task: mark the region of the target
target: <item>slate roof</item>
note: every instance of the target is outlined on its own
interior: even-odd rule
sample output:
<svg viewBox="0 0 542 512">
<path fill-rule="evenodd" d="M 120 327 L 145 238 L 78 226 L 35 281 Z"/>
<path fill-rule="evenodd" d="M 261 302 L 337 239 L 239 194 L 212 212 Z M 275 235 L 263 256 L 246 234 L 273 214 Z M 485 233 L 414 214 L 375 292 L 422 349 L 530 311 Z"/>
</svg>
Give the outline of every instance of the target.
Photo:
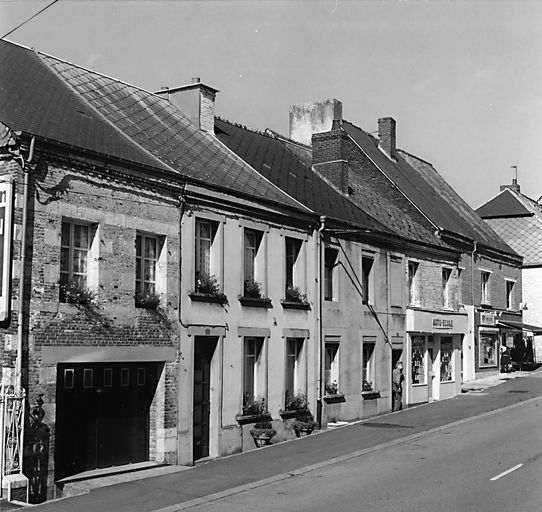
<svg viewBox="0 0 542 512">
<path fill-rule="evenodd" d="M 293 141 L 283 138 L 270 131 L 264 133 L 251 130 L 244 126 L 238 125 L 219 118 L 215 118 L 215 131 L 217 138 L 269 180 L 315 212 L 336 219 L 349 222 L 375 231 L 393 233 L 380 222 L 369 215 L 328 184 L 306 165 L 307 155 L 301 157 L 300 152 L 309 152 L 308 158 L 310 159 L 310 148 L 301 146 Z"/>
<path fill-rule="evenodd" d="M 2 40 L 0 46 L 0 121 L 15 131 L 21 131 L 50 141 L 178 175 L 180 179 L 202 184 L 211 187 L 306 211 L 300 204 L 251 168 L 229 151 L 212 136 L 199 130 L 174 106 L 167 99 L 139 88 L 36 51 Z"/>
<path fill-rule="evenodd" d="M 480 218 L 459 196 L 447 183 L 432 165 L 404 151 L 397 151 L 394 156 L 397 161 L 393 161 L 379 149 L 377 140 L 360 128 L 344 120 L 341 126 L 350 137 L 375 164 L 380 170 L 423 214 L 429 220 L 440 229 L 462 236 L 494 249 L 513 255 L 514 251 L 495 233 Z"/>
<path fill-rule="evenodd" d="M 513 249 L 524 257 L 524 265 L 542 265 L 542 205 L 521 193 L 508 188 L 502 191 L 496 196 L 477 209 L 477 213 L 484 218 L 486 223 L 494 229 Z"/>
</svg>

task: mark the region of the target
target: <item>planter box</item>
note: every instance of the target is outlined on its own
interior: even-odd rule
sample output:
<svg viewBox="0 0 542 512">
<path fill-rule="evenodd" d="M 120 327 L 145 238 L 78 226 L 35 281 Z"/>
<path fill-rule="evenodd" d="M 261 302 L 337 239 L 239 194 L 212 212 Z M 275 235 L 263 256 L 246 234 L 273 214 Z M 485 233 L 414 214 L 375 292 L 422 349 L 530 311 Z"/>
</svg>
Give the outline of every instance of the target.
<svg viewBox="0 0 542 512">
<path fill-rule="evenodd" d="M 344 402 L 346 401 L 345 396 L 344 394 L 335 394 L 333 395 L 325 395 L 323 398 L 326 403 L 331 404 Z"/>
<path fill-rule="evenodd" d="M 371 390 L 373 391 L 362 391 L 362 393 L 361 393 L 364 400 L 372 400 L 380 398 L 380 392 L 375 390 Z"/>
<path fill-rule="evenodd" d="M 312 309 L 309 303 L 293 301 L 281 300 L 281 304 L 284 309 L 308 310 Z"/>
<path fill-rule="evenodd" d="M 218 304 L 223 305 L 228 303 L 228 300 L 226 296 L 219 296 L 194 292 L 190 292 L 189 296 L 193 302 L 202 302 Z"/>
<path fill-rule="evenodd" d="M 267 298 L 242 297 L 239 297 L 239 300 L 242 305 L 246 307 L 267 308 L 273 308 L 272 304 L 271 299 Z"/>
<path fill-rule="evenodd" d="M 309 409 L 299 409 L 295 410 L 280 410 L 279 413 L 282 419 L 284 420 L 289 419 L 296 418 L 299 416 L 306 416 L 310 414 L 310 413 Z"/>
<path fill-rule="evenodd" d="M 236 416 L 236 420 L 239 425 L 243 425 L 257 423 L 259 422 L 272 421 L 271 413 L 267 412 L 266 413 L 255 415 L 244 415 L 240 414 Z"/>
</svg>

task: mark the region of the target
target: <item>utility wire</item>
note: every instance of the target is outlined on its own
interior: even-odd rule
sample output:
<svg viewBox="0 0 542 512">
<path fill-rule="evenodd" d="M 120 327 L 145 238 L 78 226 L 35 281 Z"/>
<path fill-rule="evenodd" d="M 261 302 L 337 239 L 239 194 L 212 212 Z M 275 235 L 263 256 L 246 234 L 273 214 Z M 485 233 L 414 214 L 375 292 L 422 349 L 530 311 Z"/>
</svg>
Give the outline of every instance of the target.
<svg viewBox="0 0 542 512">
<path fill-rule="evenodd" d="M 0 40 L 3 39 L 14 32 L 21 27 L 36 17 L 54 4 L 58 2 L 60 0 L 53 0 L 52 2 L 47 5 L 39 11 L 26 20 L 21 23 L 17 26 L 5 34 L 0 37 Z"/>
</svg>

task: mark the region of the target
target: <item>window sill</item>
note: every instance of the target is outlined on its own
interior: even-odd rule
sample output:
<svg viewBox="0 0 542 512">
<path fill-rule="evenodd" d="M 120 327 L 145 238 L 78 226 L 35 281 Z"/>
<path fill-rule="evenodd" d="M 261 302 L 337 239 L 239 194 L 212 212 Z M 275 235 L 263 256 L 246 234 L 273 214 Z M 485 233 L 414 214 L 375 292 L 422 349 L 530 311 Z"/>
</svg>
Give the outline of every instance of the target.
<svg viewBox="0 0 542 512">
<path fill-rule="evenodd" d="M 306 310 L 310 310 L 311 308 L 310 304 L 309 303 L 293 301 L 281 300 L 281 304 L 284 309 Z"/>
<path fill-rule="evenodd" d="M 194 292 L 189 292 L 189 296 L 193 302 L 203 302 L 219 304 L 223 305 L 229 303 L 226 295 L 219 296 Z"/>
<path fill-rule="evenodd" d="M 329 404 L 345 402 L 346 401 L 345 396 L 344 394 L 336 394 L 330 395 L 328 394 L 323 396 L 324 401 Z"/>
<path fill-rule="evenodd" d="M 242 305 L 246 307 L 265 308 L 273 308 L 271 299 L 267 298 L 258 298 L 252 297 L 240 296 L 239 301 Z"/>
<path fill-rule="evenodd" d="M 288 419 L 296 418 L 300 415 L 305 416 L 310 413 L 309 409 L 299 409 L 295 410 L 279 410 L 280 415 L 283 420 Z"/>
<path fill-rule="evenodd" d="M 364 400 L 372 400 L 376 399 L 381 398 L 380 391 L 376 390 L 372 390 L 370 391 L 362 391 L 361 393 Z"/>
<path fill-rule="evenodd" d="M 271 415 L 268 411 L 264 413 L 255 415 L 246 415 L 240 414 L 236 415 L 236 420 L 239 425 L 251 424 L 260 422 L 271 421 L 272 419 Z"/>
</svg>

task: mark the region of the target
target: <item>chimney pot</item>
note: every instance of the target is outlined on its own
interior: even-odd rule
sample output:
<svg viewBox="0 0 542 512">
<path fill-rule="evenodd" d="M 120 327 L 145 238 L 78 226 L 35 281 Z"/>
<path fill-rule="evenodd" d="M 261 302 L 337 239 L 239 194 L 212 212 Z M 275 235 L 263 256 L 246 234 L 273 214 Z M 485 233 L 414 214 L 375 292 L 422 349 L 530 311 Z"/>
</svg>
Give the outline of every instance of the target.
<svg viewBox="0 0 542 512">
<path fill-rule="evenodd" d="M 193 77 L 192 79 L 192 83 L 200 83 L 201 79 L 200 81 L 200 77 Z"/>
</svg>

